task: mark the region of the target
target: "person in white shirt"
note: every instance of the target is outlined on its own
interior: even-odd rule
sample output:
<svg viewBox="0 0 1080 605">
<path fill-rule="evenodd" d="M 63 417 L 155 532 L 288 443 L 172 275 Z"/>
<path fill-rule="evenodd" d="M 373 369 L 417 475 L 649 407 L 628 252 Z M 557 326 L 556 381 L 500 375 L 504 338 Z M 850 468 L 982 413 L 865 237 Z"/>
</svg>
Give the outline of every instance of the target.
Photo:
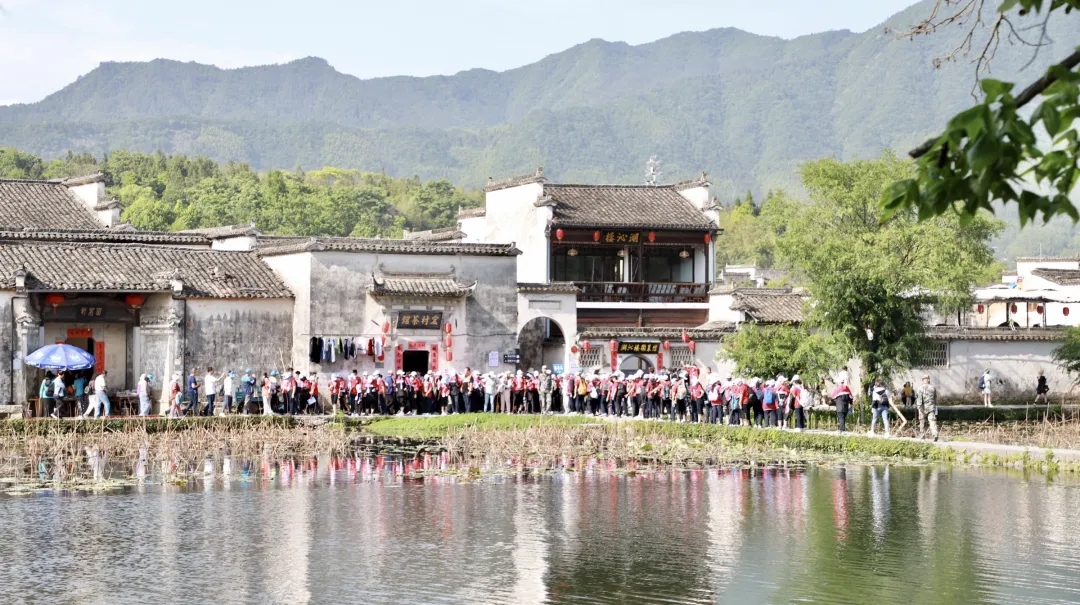
<svg viewBox="0 0 1080 605">
<path fill-rule="evenodd" d="M 982 396 L 984 407 L 993 407 L 992 402 L 992 394 L 991 385 L 993 377 L 989 368 L 987 368 L 979 379 L 978 386 Z"/>
<path fill-rule="evenodd" d="M 232 408 L 236 390 L 236 385 L 235 380 L 236 376 L 235 372 L 229 371 L 223 381 L 223 395 L 226 414 L 232 414 Z"/>
<path fill-rule="evenodd" d="M 58 418 L 63 406 L 63 401 L 67 394 L 67 389 L 64 380 L 66 373 L 65 371 L 59 371 L 53 381 L 52 387 L 55 399 L 55 408 L 54 415 Z"/>
<path fill-rule="evenodd" d="M 101 414 L 102 407 L 104 407 L 104 416 L 107 417 L 111 414 L 111 403 L 108 396 L 106 379 L 107 371 L 104 371 L 96 377 L 94 381 L 94 395 L 92 403 L 83 414 L 84 417 L 89 416 L 90 412 L 94 411 L 94 417 L 98 418 Z"/>
<path fill-rule="evenodd" d="M 151 389 L 150 385 L 152 380 L 152 374 L 142 374 L 137 384 L 136 392 L 139 400 L 139 416 L 149 416 L 151 409 Z"/>
<path fill-rule="evenodd" d="M 203 416 L 214 416 L 214 404 L 217 392 L 218 380 L 213 367 L 208 367 L 207 373 L 203 382 L 205 399 L 207 403 L 205 407 L 199 414 Z"/>
</svg>

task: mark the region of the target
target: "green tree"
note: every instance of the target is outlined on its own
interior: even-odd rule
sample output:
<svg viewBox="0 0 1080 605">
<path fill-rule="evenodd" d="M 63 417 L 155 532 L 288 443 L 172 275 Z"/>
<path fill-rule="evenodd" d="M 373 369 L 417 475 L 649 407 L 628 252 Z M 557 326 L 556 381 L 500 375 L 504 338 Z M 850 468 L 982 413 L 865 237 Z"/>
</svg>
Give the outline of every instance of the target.
<svg viewBox="0 0 1080 605">
<path fill-rule="evenodd" d="M 914 208 L 922 218 L 957 212 L 967 221 L 982 210 L 993 212 L 995 202 L 1016 203 L 1022 225 L 1041 217 L 1045 222 L 1062 213 L 1078 222 L 1080 214 L 1070 198 L 1080 180 L 1080 137 L 1073 123 L 1080 115 L 1080 46 L 1017 95 L 1013 93 L 1014 83 L 991 79 L 981 80 L 982 101 L 950 118 L 943 133 L 910 152 L 917 161 L 917 173 L 896 181 L 882 198 L 888 213 Z M 1080 0 L 1003 0 L 989 29 L 989 37 L 981 55 L 975 59 L 981 68 L 987 66 L 1003 36 L 1027 42 L 1021 32 L 1041 29 L 1043 35 L 1029 43 L 1039 47 L 1045 43 L 1046 24 L 1052 16 L 1061 18 L 1080 7 Z M 940 25 L 973 21 L 972 32 L 982 23 L 982 1 L 961 3 L 956 11 L 930 17 L 910 33 L 914 36 L 932 32 Z M 1035 100 L 1039 101 L 1032 111 L 1020 110 Z"/>
<path fill-rule="evenodd" d="M 879 160 L 844 163 L 829 159 L 803 165 L 801 172 L 811 203 L 789 225 L 779 241 L 779 253 L 808 286 L 814 302 L 807 317 L 812 326 L 838 334 L 860 359 L 867 376 L 887 375 L 898 368 L 910 365 L 926 343 L 920 312 L 921 305 L 932 305 L 944 310 L 969 306 L 971 286 L 993 280 L 994 255 L 986 243 L 1001 229 L 1001 224 L 982 212 L 963 221 L 951 214 L 920 221 L 914 209 L 896 212 L 887 220 L 879 203 L 883 190 L 892 182 L 911 176 L 913 165 L 888 154 Z"/>
<path fill-rule="evenodd" d="M 820 376 L 840 367 L 849 359 L 846 342 L 831 333 L 811 332 L 806 326 L 784 325 L 760 325 L 746 322 L 736 334 L 726 339 L 718 354 L 718 358 L 734 361 L 740 375 L 770 378 L 782 374 L 802 374 L 807 377 Z"/>
<path fill-rule="evenodd" d="M 1070 375 L 1080 378 L 1080 327 L 1067 327 L 1065 331 L 1064 339 L 1060 345 L 1052 351 L 1052 356 L 1055 362 L 1066 372 Z"/>
</svg>

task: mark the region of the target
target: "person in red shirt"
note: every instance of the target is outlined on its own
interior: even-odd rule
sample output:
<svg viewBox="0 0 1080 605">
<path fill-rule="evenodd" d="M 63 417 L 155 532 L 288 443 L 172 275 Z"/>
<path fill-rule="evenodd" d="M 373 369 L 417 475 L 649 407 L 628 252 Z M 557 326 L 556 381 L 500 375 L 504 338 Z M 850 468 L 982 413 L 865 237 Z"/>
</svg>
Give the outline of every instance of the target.
<svg viewBox="0 0 1080 605">
<path fill-rule="evenodd" d="M 805 427 L 805 421 L 804 402 L 809 399 L 810 393 L 806 386 L 804 386 L 800 376 L 796 375 L 792 378 L 792 385 L 789 395 L 790 406 L 786 410 L 789 414 L 795 415 L 796 431 L 802 431 Z M 785 425 L 787 422 L 787 417 L 785 417 Z"/>
<path fill-rule="evenodd" d="M 788 413 L 787 410 L 789 404 L 790 394 L 790 387 L 785 376 L 777 376 L 775 389 L 778 409 L 778 415 L 781 422 L 780 427 L 783 431 L 786 427 Z"/>
</svg>

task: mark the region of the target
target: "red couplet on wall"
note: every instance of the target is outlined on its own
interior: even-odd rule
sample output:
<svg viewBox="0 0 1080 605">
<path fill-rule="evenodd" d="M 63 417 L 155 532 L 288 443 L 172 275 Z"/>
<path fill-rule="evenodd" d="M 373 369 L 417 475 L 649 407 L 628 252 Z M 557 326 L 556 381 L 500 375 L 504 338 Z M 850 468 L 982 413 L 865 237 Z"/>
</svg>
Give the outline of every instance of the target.
<svg viewBox="0 0 1080 605">
<path fill-rule="evenodd" d="M 439 347 L 437 344 L 433 344 L 430 346 L 429 357 L 429 371 L 433 373 L 438 372 L 439 368 Z"/>
<path fill-rule="evenodd" d="M 410 341 L 408 344 L 408 350 L 413 351 L 423 351 L 427 350 L 427 343 L 422 341 Z"/>
<path fill-rule="evenodd" d="M 105 361 L 106 359 L 105 342 L 101 341 L 96 341 L 94 346 L 95 366 L 94 370 L 97 375 L 105 371 Z"/>
<path fill-rule="evenodd" d="M 401 370 L 403 367 L 403 347 L 400 343 L 395 346 L 394 363 L 395 361 L 395 370 Z"/>
<path fill-rule="evenodd" d="M 664 367 L 664 354 L 662 350 L 657 351 L 657 362 L 656 367 L 659 369 Z"/>
</svg>

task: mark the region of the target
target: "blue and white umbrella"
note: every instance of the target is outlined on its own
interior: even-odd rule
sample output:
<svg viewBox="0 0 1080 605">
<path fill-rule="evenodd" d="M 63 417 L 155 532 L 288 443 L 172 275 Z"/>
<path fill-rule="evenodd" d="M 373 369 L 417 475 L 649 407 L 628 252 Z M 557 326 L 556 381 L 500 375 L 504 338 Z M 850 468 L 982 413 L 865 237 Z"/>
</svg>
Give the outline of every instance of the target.
<svg viewBox="0 0 1080 605">
<path fill-rule="evenodd" d="M 27 355 L 25 361 L 27 365 L 50 370 L 77 370 L 88 369 L 94 366 L 95 357 L 82 349 L 68 344 L 51 344 L 43 347 Z"/>
</svg>

